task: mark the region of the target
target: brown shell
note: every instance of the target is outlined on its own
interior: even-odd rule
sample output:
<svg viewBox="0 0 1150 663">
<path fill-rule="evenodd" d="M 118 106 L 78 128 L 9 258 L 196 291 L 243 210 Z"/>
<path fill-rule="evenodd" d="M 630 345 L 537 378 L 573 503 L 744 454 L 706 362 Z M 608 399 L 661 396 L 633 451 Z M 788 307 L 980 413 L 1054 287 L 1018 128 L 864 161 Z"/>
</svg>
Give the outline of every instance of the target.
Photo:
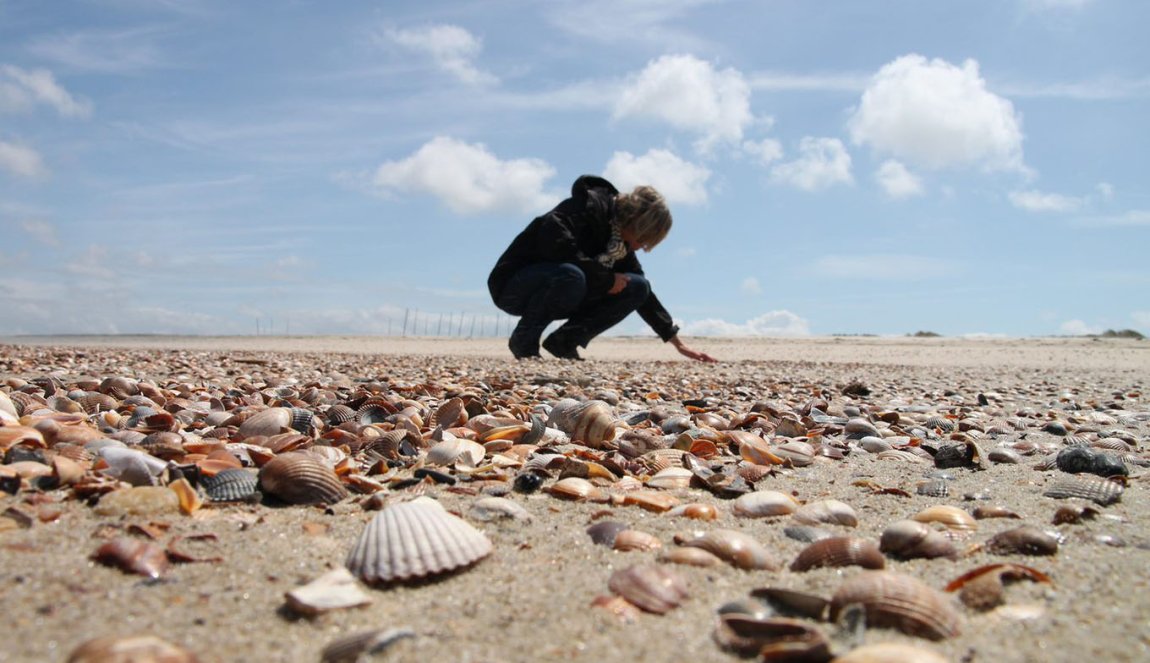
<svg viewBox="0 0 1150 663">
<path fill-rule="evenodd" d="M 733 566 L 743 569 L 762 569 L 774 571 L 779 569 L 781 565 L 766 547 L 750 536 L 736 530 L 718 529 L 693 537 L 676 537 L 676 542 L 684 546 L 701 548 L 717 556 Z"/>
<path fill-rule="evenodd" d="M 977 528 L 977 524 L 974 518 L 966 511 L 955 506 L 937 505 L 925 509 L 912 517 L 913 520 L 924 523 L 939 523 L 953 531 L 964 532 L 971 531 Z"/>
<path fill-rule="evenodd" d="M 292 452 L 276 456 L 261 468 L 259 474 L 259 485 L 263 492 L 291 504 L 333 504 L 347 497 L 348 492 L 339 479 L 334 470 L 321 460 L 307 453 Z"/>
<path fill-rule="evenodd" d="M 280 407 L 275 407 L 256 412 L 246 417 L 240 425 L 236 437 L 237 442 L 250 437 L 262 436 L 269 437 L 282 433 L 289 429 L 292 422 L 292 413 L 290 408 Z"/>
<path fill-rule="evenodd" d="M 744 656 L 758 655 L 763 661 L 826 661 L 831 659 L 829 640 L 815 625 L 805 621 L 780 617 L 757 618 L 753 616 L 739 613 L 719 614 L 714 634 L 715 640 L 723 647 Z"/>
<path fill-rule="evenodd" d="M 135 635 L 126 637 L 110 636 L 94 638 L 80 644 L 68 656 L 67 663 L 152 662 L 159 663 L 196 663 L 200 660 L 192 653 L 173 644 L 152 635 Z"/>
<path fill-rule="evenodd" d="M 913 577 L 889 571 L 866 571 L 844 583 L 831 598 L 830 619 L 835 622 L 846 606 L 860 603 L 865 609 L 867 624 L 872 627 L 891 627 L 908 634 L 937 640 L 955 636 L 959 631 L 960 615 L 948 596 L 930 587 Z"/>
<path fill-rule="evenodd" d="M 661 548 L 662 544 L 658 537 L 638 530 L 627 529 L 617 533 L 612 547 L 616 550 L 621 551 L 653 551 Z"/>
<path fill-rule="evenodd" d="M 996 554 L 1019 554 L 1040 556 L 1057 554 L 1059 547 L 1059 541 L 1057 537 L 1040 529 L 1030 526 L 1021 526 L 997 534 L 987 541 L 985 549 Z"/>
<path fill-rule="evenodd" d="M 856 537 L 843 536 L 826 538 L 810 544 L 800 552 L 790 566 L 791 571 L 801 572 L 822 567 L 834 567 L 857 566 L 869 569 L 885 569 L 885 558 L 877 545 L 872 541 Z"/>
<path fill-rule="evenodd" d="M 658 614 L 663 614 L 681 605 L 689 596 L 685 582 L 680 575 L 667 565 L 641 564 L 614 572 L 608 582 L 609 589 L 646 611 Z"/>
<path fill-rule="evenodd" d="M 956 558 L 958 551 L 952 540 L 944 534 L 932 528 L 927 524 L 912 520 L 901 520 L 893 523 L 884 530 L 880 539 L 880 550 L 893 556 L 904 559 L 917 558 L 932 559 L 941 557 Z"/>
</svg>

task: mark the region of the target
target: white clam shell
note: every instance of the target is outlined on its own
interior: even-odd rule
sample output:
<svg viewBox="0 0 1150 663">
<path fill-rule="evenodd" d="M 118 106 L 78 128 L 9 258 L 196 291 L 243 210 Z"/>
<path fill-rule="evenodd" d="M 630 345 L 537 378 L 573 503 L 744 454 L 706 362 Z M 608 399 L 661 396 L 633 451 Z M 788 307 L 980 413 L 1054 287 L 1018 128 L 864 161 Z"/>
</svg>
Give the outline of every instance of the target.
<svg viewBox="0 0 1150 663">
<path fill-rule="evenodd" d="M 378 584 L 424 577 L 447 572 L 472 564 L 491 553 L 493 546 L 489 539 L 480 531 L 461 519 L 449 513 L 434 499 L 421 497 L 414 500 L 389 506 L 374 517 L 363 531 L 347 557 L 346 565 L 353 574 L 368 584 Z"/>
</svg>

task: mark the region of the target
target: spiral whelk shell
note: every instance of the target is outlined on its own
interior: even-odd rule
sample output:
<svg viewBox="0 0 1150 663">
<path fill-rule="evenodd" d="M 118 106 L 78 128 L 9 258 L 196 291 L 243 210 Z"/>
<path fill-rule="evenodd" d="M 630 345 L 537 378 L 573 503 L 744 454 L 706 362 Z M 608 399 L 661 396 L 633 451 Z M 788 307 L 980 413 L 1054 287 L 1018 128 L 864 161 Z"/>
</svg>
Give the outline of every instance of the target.
<svg viewBox="0 0 1150 663">
<path fill-rule="evenodd" d="M 261 468 L 258 476 L 260 489 L 265 493 L 290 504 L 330 504 L 338 502 L 348 496 L 348 492 L 332 468 L 318 458 L 306 453 L 293 452 L 276 456 Z"/>
<path fill-rule="evenodd" d="M 831 598 L 830 615 L 832 621 L 836 621 L 844 609 L 853 604 L 860 604 L 864 607 L 868 626 L 891 627 L 908 634 L 937 640 L 955 636 L 959 631 L 960 615 L 948 596 L 930 587 L 913 577 L 888 571 L 866 571 L 844 583 Z"/>
<path fill-rule="evenodd" d="M 377 514 L 364 529 L 346 558 L 346 566 L 355 575 L 368 584 L 381 584 L 431 576 L 452 571 L 475 563 L 492 552 L 493 547 L 486 535 L 461 519 L 449 513 L 435 499 L 420 497 L 414 500 L 388 506 Z"/>
</svg>

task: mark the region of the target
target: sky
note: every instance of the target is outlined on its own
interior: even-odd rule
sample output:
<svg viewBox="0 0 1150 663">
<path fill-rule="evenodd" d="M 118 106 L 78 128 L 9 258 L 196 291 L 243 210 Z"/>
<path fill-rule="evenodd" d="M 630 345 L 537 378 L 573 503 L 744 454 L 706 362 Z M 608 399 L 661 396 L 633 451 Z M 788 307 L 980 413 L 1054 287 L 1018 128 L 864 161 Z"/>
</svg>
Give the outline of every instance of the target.
<svg viewBox="0 0 1150 663">
<path fill-rule="evenodd" d="M 664 193 L 675 219 L 666 241 L 639 257 L 655 291 L 687 335 L 786 336 L 848 334 L 1030 337 L 1134 329 L 1150 336 L 1150 45 L 1150 4 L 1141 0 L 822 0 L 375 0 L 0 0 L 0 334 L 505 334 L 513 321 L 492 306 L 486 276 L 513 236 L 563 198 L 580 174 L 602 174 L 622 190 L 649 183 Z M 651 334 L 635 314 L 611 333 Z"/>
</svg>

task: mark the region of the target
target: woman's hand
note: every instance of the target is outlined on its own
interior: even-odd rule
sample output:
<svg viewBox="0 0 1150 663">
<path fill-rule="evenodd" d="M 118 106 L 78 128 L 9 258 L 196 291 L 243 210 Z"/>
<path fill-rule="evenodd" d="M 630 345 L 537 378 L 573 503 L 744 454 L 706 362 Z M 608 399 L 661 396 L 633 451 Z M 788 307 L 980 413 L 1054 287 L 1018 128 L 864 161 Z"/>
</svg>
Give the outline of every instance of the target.
<svg viewBox="0 0 1150 663">
<path fill-rule="evenodd" d="M 675 346 L 676 350 L 681 354 L 689 358 L 707 363 L 717 363 L 717 359 L 703 352 L 694 350 L 690 348 L 676 336 L 669 339 L 670 343 Z"/>
<path fill-rule="evenodd" d="M 630 279 L 627 275 L 619 273 L 614 273 L 614 282 L 612 286 L 608 291 L 608 294 L 614 295 L 620 293 L 627 285 Z"/>
</svg>

